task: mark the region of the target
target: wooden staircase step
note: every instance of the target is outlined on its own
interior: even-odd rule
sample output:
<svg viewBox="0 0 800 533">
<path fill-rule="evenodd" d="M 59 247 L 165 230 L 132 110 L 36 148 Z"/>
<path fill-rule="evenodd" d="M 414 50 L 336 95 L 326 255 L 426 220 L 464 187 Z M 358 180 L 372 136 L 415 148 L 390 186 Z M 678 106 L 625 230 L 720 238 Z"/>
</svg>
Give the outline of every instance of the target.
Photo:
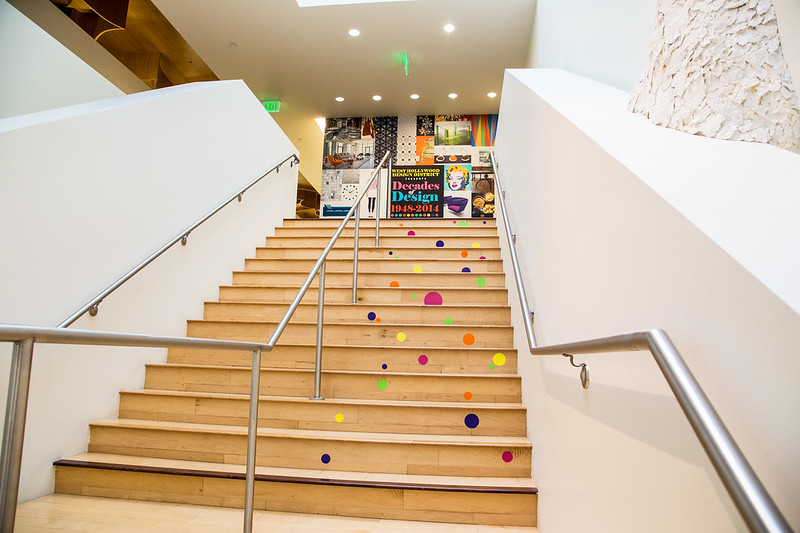
<svg viewBox="0 0 800 533">
<path fill-rule="evenodd" d="M 333 323 L 324 325 L 322 337 L 323 343 L 341 343 L 355 345 L 411 346 L 426 347 L 430 346 L 451 347 L 474 346 L 479 347 L 505 349 L 513 347 L 513 328 L 508 325 L 450 325 L 396 324 L 383 322 L 372 324 L 351 324 Z M 198 320 L 188 320 L 187 325 L 187 335 L 193 337 L 266 343 L 277 327 L 277 322 Z M 282 334 L 279 342 L 289 343 L 298 342 L 306 342 L 316 338 L 317 324 L 312 322 L 294 322 L 287 325 Z"/>
<path fill-rule="evenodd" d="M 374 242 L 360 242 L 359 253 L 359 259 L 387 259 L 392 260 L 422 258 L 430 258 L 460 260 L 465 261 L 464 265 L 469 266 L 483 257 L 487 260 L 496 260 L 501 258 L 500 248 L 496 247 L 487 247 L 474 248 L 470 246 L 448 247 L 446 242 L 444 247 L 440 248 L 434 245 L 420 246 L 412 246 L 374 247 Z M 285 246 L 280 248 L 260 247 L 256 249 L 255 258 L 262 259 L 318 259 L 322 251 L 321 247 L 303 246 Z M 329 252 L 328 259 L 335 260 L 352 260 L 354 254 L 351 246 L 349 250 L 345 248 L 334 248 Z"/>
<path fill-rule="evenodd" d="M 456 402 L 468 401 L 490 403 L 519 403 L 521 396 L 520 376 L 513 375 L 421 374 L 416 373 L 349 371 L 337 371 L 324 369 L 321 375 L 321 395 L 328 399 L 345 399 Z M 147 364 L 145 389 L 199 392 L 215 392 L 231 394 L 250 394 L 250 367 L 173 364 Z M 260 383 L 260 395 L 306 397 L 313 395 L 314 385 L 314 369 L 278 369 L 269 368 L 261 370 Z"/>
<path fill-rule="evenodd" d="M 413 227 L 392 225 L 380 226 L 380 238 L 387 237 L 429 237 L 433 236 L 440 240 L 448 237 L 487 236 L 492 237 L 497 235 L 496 228 L 485 225 L 475 225 L 467 227 L 460 227 L 452 224 L 448 226 L 435 227 L 423 226 Z M 337 227 L 296 227 L 277 227 L 274 235 L 278 237 L 311 236 L 319 236 L 331 238 Z M 374 240 L 375 234 L 375 225 L 367 223 L 360 226 L 359 231 L 360 238 L 370 238 Z M 351 222 L 341 233 L 341 237 L 354 237 L 354 226 Z"/>
<path fill-rule="evenodd" d="M 451 287 L 376 287 L 366 288 L 359 286 L 357 293 L 357 302 L 365 304 L 412 304 L 421 305 L 427 294 L 434 292 L 439 294 L 445 305 L 507 305 L 508 299 L 507 289 L 496 287 L 469 288 Z M 291 303 L 298 293 L 299 287 L 269 287 L 261 285 L 240 284 L 220 287 L 220 301 L 280 302 Z M 352 303 L 352 280 L 343 286 L 333 286 L 326 278 L 325 303 Z M 318 287 L 310 287 L 302 300 L 305 303 L 317 303 Z"/>
<path fill-rule="evenodd" d="M 374 304 L 367 306 L 359 304 L 338 304 L 326 303 L 324 310 L 324 323 L 358 323 L 367 324 L 388 322 L 393 323 L 462 324 L 474 323 L 478 317 L 481 323 L 489 325 L 507 325 L 510 321 L 510 308 L 506 306 L 473 305 L 469 306 L 426 306 L 407 304 Z M 210 320 L 260 320 L 277 321 L 281 320 L 290 304 L 279 303 L 228 302 L 205 302 L 203 319 Z M 310 322 L 316 320 L 318 306 L 314 303 L 301 303 L 294 312 L 291 320 Z"/>
<path fill-rule="evenodd" d="M 414 287 L 454 287 L 477 288 L 490 287 L 501 288 L 505 287 L 505 274 L 493 272 L 485 273 L 468 273 L 454 272 L 450 274 L 419 272 L 368 272 L 358 274 L 358 288 L 386 287 L 391 288 Z M 285 271 L 258 272 L 248 271 L 234 271 L 233 276 L 233 284 L 279 286 L 299 288 L 305 281 L 309 272 Z M 352 272 L 332 272 L 326 274 L 326 285 L 352 287 Z M 319 275 L 315 277 L 310 286 L 318 286 Z"/>
<path fill-rule="evenodd" d="M 473 273 L 502 272 L 502 261 L 498 259 L 470 261 L 468 262 L 462 259 L 444 258 L 401 258 L 389 261 L 382 258 L 360 258 L 358 266 L 359 274 L 379 272 L 405 272 L 416 273 L 416 269 L 421 272 L 452 273 Z M 245 270 L 255 272 L 278 271 L 285 271 L 290 270 L 304 272 L 310 272 L 318 259 L 301 259 L 289 258 L 281 260 L 252 258 L 245 261 Z M 353 273 L 353 262 L 352 257 L 348 259 L 326 259 L 326 273 L 337 272 Z"/>
<path fill-rule="evenodd" d="M 389 372 L 437 374 L 474 374 L 501 375 L 514 374 L 516 370 L 517 352 L 512 349 L 497 350 L 478 347 L 461 347 L 453 348 L 400 346 L 396 347 L 378 346 L 355 346 L 326 344 L 323 349 L 323 367 L 327 370 L 338 370 L 361 371 L 368 370 L 381 371 L 386 364 Z M 251 354 L 240 351 L 184 349 L 171 348 L 168 352 L 169 363 L 208 365 L 229 365 L 250 368 Z M 313 369 L 315 360 L 315 345 L 306 343 L 280 344 L 262 358 L 262 368 L 284 368 Z"/>
<path fill-rule="evenodd" d="M 329 470 L 256 467 L 255 504 L 256 509 L 392 519 L 418 520 L 487 525 L 532 526 L 536 523 L 537 490 L 530 477 L 468 477 L 379 474 Z M 56 461 L 56 492 L 62 493 L 233 507 L 242 508 L 244 495 L 244 467 L 239 465 L 91 453 L 87 453 Z"/>
<path fill-rule="evenodd" d="M 526 433 L 525 409 L 521 404 L 466 402 L 424 402 L 383 400 L 339 399 L 312 400 L 305 398 L 278 396 L 261 396 L 259 400 L 259 427 L 367 432 L 464 435 L 470 434 L 525 437 Z M 121 418 L 149 420 L 247 426 L 249 413 L 249 395 L 234 394 L 147 390 L 120 392 L 119 414 Z M 466 426 L 463 419 L 470 414 L 477 416 L 480 423 L 473 430 Z"/>
<path fill-rule="evenodd" d="M 446 219 L 410 219 L 384 219 L 380 220 L 380 225 L 381 229 L 391 227 L 406 227 L 412 229 L 418 227 L 431 228 L 429 227 L 442 228 L 457 227 L 461 229 L 477 227 L 497 227 L 497 219 L 491 218 L 460 220 Z M 322 218 L 318 219 L 284 219 L 283 223 L 283 227 L 326 227 L 335 229 L 341 224 L 342 218 Z M 363 218 L 360 223 L 362 227 L 370 226 L 374 228 L 376 220 Z M 351 227 L 355 221 L 350 220 L 347 227 Z"/>
<path fill-rule="evenodd" d="M 278 247 L 314 246 L 323 249 L 330 242 L 330 236 L 274 236 L 267 238 L 267 246 Z M 436 248 L 436 242 L 445 239 L 435 236 L 406 236 L 381 236 L 379 241 L 380 245 L 388 248 L 407 246 Z M 448 236 L 446 246 L 453 248 L 473 249 L 478 248 L 499 246 L 499 237 L 495 235 L 491 236 L 487 235 L 481 236 L 465 235 L 467 236 Z M 336 248 L 348 248 L 352 251 L 354 244 L 354 237 L 340 236 L 334 246 Z"/>
</svg>

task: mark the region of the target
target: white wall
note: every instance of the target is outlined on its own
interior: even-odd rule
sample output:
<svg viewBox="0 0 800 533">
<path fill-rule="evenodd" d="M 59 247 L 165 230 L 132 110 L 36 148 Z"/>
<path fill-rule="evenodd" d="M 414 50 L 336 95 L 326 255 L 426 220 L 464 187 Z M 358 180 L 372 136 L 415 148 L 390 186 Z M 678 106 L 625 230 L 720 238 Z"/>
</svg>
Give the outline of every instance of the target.
<svg viewBox="0 0 800 533">
<path fill-rule="evenodd" d="M 711 140 L 664 130 L 625 112 L 626 94 L 562 71 L 508 71 L 505 77 L 496 151 L 508 198 L 530 299 L 536 312 L 537 338 L 541 346 L 660 326 L 668 332 L 750 462 L 795 529 L 800 525 L 800 451 L 800 396 L 794 378 L 800 370 L 800 321 L 795 274 L 800 267 L 794 246 L 800 215 L 786 208 L 799 193 L 800 156 L 769 146 Z M 529 411 L 529 433 L 534 445 L 534 476 L 539 487 L 539 529 L 543 532 L 722 532 L 743 530 L 743 525 L 649 353 L 643 352 L 579 357 L 590 363 L 592 383 L 588 392 L 581 389 L 576 370 L 560 357 L 520 357 L 524 399 Z M 526 343 L 518 309 L 514 314 L 518 349 Z"/>
<path fill-rule="evenodd" d="M 0 118 L 62 107 L 122 95 L 122 91 L 95 71 L 61 44 L 4 0 L 0 0 L 0 77 L 3 81 L 0 90 Z"/>
<path fill-rule="evenodd" d="M 530 67 L 563 69 L 630 92 L 646 67 L 651 35 L 654 28 L 657 0 L 615 0 L 600 2 L 589 0 L 537 0 L 533 34 L 528 63 Z M 800 12 L 800 3 L 795 0 L 773 0 L 776 9 L 784 54 L 797 87 L 800 82 Z"/>
<path fill-rule="evenodd" d="M 0 323 L 56 325 L 127 271 L 259 175 L 295 152 L 294 148 L 242 81 L 191 84 L 41 113 L 0 120 L 0 227 L 8 229 L 0 233 L 0 295 Z M 201 318 L 203 301 L 217 299 L 219 284 L 230 284 L 232 271 L 238 269 L 283 219 L 294 215 L 297 169 L 286 164 L 280 173 L 273 173 L 190 235 L 188 245 L 172 248 L 104 301 L 96 318 L 85 316 L 71 327 L 77 328 L 184 336 L 186 318 Z M 87 450 L 89 421 L 115 416 L 119 390 L 143 387 L 144 362 L 165 360 L 165 350 L 59 347 L 36 345 L 22 474 L 21 500 L 29 499 L 53 491 L 53 460 Z M 0 376 L 7 376 L 9 350 L 5 350 Z M 0 393 L 5 400 L 6 381 L 3 377 Z"/>
</svg>

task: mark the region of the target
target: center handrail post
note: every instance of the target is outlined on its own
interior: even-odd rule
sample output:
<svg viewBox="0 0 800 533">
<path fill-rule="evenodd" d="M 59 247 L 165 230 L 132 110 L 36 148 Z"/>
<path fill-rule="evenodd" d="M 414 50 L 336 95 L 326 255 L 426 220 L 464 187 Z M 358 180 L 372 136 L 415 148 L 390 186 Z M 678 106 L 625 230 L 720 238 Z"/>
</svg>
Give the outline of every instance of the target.
<svg viewBox="0 0 800 533">
<path fill-rule="evenodd" d="M 316 400 L 323 400 L 320 394 L 322 356 L 324 303 L 325 279 L 326 261 L 323 261 L 319 270 L 318 287 L 317 333 L 316 342 L 315 376 L 314 379 L 314 395 L 309 399 Z"/>
<path fill-rule="evenodd" d="M 361 203 L 359 202 L 356 208 L 354 216 L 355 220 L 354 233 L 354 248 L 353 271 L 352 301 L 353 304 L 357 303 L 357 288 L 358 266 L 359 244 L 360 207 Z"/>
<path fill-rule="evenodd" d="M 244 526 L 243 529 L 244 533 L 251 533 L 253 525 L 255 471 L 259 400 L 260 384 L 261 350 L 257 349 L 252 352 L 251 380 L 247 448 Z"/>
</svg>

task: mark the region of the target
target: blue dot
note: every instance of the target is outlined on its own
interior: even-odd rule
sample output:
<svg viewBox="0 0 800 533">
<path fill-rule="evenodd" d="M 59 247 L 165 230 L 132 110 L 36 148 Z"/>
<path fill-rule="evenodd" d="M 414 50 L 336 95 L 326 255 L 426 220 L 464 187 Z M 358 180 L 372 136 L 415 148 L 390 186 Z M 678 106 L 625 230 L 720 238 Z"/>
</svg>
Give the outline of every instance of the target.
<svg viewBox="0 0 800 533">
<path fill-rule="evenodd" d="M 323 454 L 321 457 L 321 462 L 325 464 L 327 464 L 330 462 L 331 458 L 329 454 Z"/>
<path fill-rule="evenodd" d="M 483 224 L 487 224 L 487 222 L 485 221 L 483 221 Z"/>
<path fill-rule="evenodd" d="M 389 255 L 393 255 L 393 252 L 391 251 L 389 251 Z"/>
<path fill-rule="evenodd" d="M 436 247 L 444 247 L 444 242 L 442 240 L 438 240 L 436 243 Z"/>
<path fill-rule="evenodd" d="M 384 363 L 383 365 L 382 363 L 382 369 L 386 370 L 388 367 L 388 365 Z"/>
<path fill-rule="evenodd" d="M 465 417 L 464 422 L 467 427 L 472 429 L 476 428 L 479 424 L 479 419 L 477 415 L 470 413 Z"/>
<path fill-rule="evenodd" d="M 376 316 L 376 313 L 372 312 L 370 312 L 369 314 L 368 312 L 367 318 L 371 321 L 375 320 Z"/>
<path fill-rule="evenodd" d="M 464 267 L 463 269 L 462 267 L 462 272 L 468 273 L 471 272 L 470 268 L 468 267 Z"/>
</svg>

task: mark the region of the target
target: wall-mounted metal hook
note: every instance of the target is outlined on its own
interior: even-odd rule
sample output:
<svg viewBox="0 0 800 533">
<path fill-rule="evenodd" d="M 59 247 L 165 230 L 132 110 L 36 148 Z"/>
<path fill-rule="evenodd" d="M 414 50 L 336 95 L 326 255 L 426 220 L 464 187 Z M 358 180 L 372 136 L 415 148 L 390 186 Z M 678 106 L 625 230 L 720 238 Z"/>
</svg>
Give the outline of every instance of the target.
<svg viewBox="0 0 800 533">
<path fill-rule="evenodd" d="M 101 302 L 98 302 L 89 309 L 89 315 L 93 317 L 94 317 L 98 314 L 99 310 L 99 303 Z"/>
<path fill-rule="evenodd" d="M 535 313 L 533 309 L 530 309 L 529 312 L 530 317 L 532 322 L 534 321 Z"/>
<path fill-rule="evenodd" d="M 517 239 L 517 235 L 516 234 L 512 234 L 512 240 L 513 244 L 516 244 Z"/>
<path fill-rule="evenodd" d="M 589 371 L 588 367 L 586 363 L 576 364 L 573 359 L 573 355 L 565 353 L 561 356 L 568 357 L 572 366 L 576 368 L 581 368 L 580 375 L 581 382 L 584 389 L 588 389 L 589 385 Z"/>
<path fill-rule="evenodd" d="M 239 194 L 237 198 L 239 203 L 240 201 L 241 203 L 243 196 L 243 194 Z"/>
<path fill-rule="evenodd" d="M 184 247 L 187 243 L 189 234 L 187 232 L 181 239 L 181 243 Z"/>
<path fill-rule="evenodd" d="M 279 173 L 281 168 L 281 165 L 278 165 L 276 168 L 276 173 Z"/>
</svg>

